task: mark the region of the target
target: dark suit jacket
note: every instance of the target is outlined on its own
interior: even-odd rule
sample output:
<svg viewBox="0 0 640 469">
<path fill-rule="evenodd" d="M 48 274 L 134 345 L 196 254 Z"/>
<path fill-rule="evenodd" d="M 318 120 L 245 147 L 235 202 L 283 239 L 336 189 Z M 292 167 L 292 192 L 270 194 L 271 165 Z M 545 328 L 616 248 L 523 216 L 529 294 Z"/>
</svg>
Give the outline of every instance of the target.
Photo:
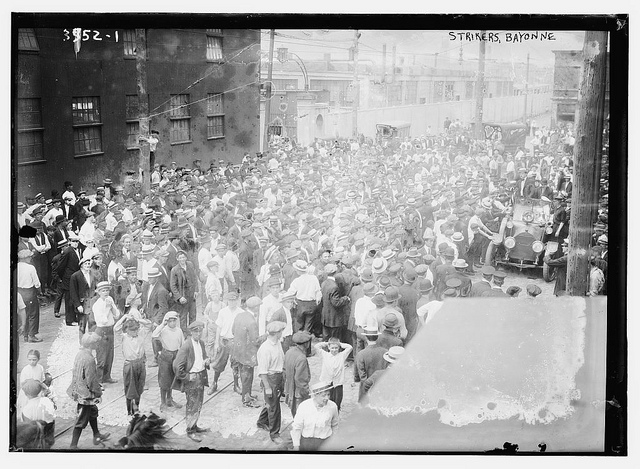
<svg viewBox="0 0 640 469">
<path fill-rule="evenodd" d="M 147 318 L 156 324 L 162 323 L 165 314 L 169 311 L 168 298 L 168 292 L 159 281 L 158 281 L 153 288 L 148 300 L 147 299 L 151 286 L 149 283 L 145 282 L 142 287 L 142 294 L 141 298 L 142 302 L 143 310 Z"/>
<path fill-rule="evenodd" d="M 471 297 L 480 297 L 484 291 L 491 289 L 491 288 L 490 284 L 485 281 L 481 280 L 473 284 L 469 295 Z"/>
<path fill-rule="evenodd" d="M 390 347 L 395 346 L 403 346 L 403 341 L 398 337 L 396 337 L 391 331 L 385 330 L 379 334 L 376 344 L 377 345 L 386 349 L 387 351 Z"/>
<path fill-rule="evenodd" d="M 187 383 L 189 371 L 193 366 L 195 359 L 195 354 L 191 337 L 188 337 L 179 350 L 173 363 L 173 368 L 175 375 L 173 384 L 173 388 L 184 392 L 186 383 Z M 204 342 L 200 339 L 199 343 L 201 347 L 203 360 L 207 358 Z M 208 386 L 207 366 L 205 366 L 204 375 L 204 385 Z"/>
<path fill-rule="evenodd" d="M 91 284 L 87 283 L 87 282 L 82 271 L 79 270 L 70 277 L 69 285 L 71 304 L 75 312 L 78 306 L 83 306 L 85 310 L 83 314 L 88 314 L 87 307 L 89 303 L 86 301 L 93 296 L 95 289 L 94 277 L 90 274 L 91 280 L 92 280 Z"/>
<path fill-rule="evenodd" d="M 322 322 L 325 327 L 340 327 L 348 325 L 349 313 L 345 307 L 349 304 L 349 296 L 340 296 L 339 288 L 335 280 L 328 278 L 322 283 L 321 289 L 322 293 Z"/>
<path fill-rule="evenodd" d="M 62 282 L 62 286 L 63 290 L 69 290 L 70 286 L 70 279 L 73 273 L 77 272 L 80 269 L 79 264 L 80 260 L 75 252 L 71 247 L 68 247 L 63 250 L 58 268 L 58 275 Z"/>
<path fill-rule="evenodd" d="M 192 262 L 188 261 L 186 263 L 186 271 L 182 269 L 179 265 L 174 266 L 171 271 L 170 278 L 170 286 L 174 301 L 178 301 L 181 297 L 185 297 L 189 301 L 193 301 L 194 297 L 194 293 L 198 290 L 198 279 Z"/>
<path fill-rule="evenodd" d="M 66 239 L 68 239 L 68 232 L 66 228 L 62 228 L 61 226 L 58 226 L 55 231 L 53 236 L 53 240 L 52 247 L 54 249 L 58 252 L 58 244 L 61 240 Z M 64 231 L 64 236 L 62 232 L 62 231 Z"/>
<path fill-rule="evenodd" d="M 309 397 L 309 385 L 311 377 L 309 365 L 305 353 L 300 350 L 297 346 L 292 346 L 286 353 L 284 357 L 285 393 L 285 402 L 290 403 L 294 397 L 304 400 Z"/>
</svg>

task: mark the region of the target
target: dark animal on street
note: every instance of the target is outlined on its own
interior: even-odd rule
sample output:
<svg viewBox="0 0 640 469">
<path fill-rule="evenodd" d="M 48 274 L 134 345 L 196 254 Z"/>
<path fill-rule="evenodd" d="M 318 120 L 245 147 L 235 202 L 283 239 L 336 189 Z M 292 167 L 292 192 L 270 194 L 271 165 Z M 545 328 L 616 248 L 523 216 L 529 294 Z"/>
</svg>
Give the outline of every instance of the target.
<svg viewBox="0 0 640 469">
<path fill-rule="evenodd" d="M 18 423 L 17 426 L 15 448 L 18 450 L 26 450 L 30 449 L 43 450 L 49 450 L 55 441 L 54 434 L 54 422 L 48 423 L 42 420 L 36 420 L 23 423 Z"/>
<path fill-rule="evenodd" d="M 166 420 L 152 412 L 150 415 L 136 414 L 130 422 L 126 436 L 122 438 L 116 443 L 115 447 L 121 447 L 125 449 L 153 449 L 156 444 L 161 444 L 166 440 L 164 434 L 167 430 L 165 426 Z"/>
</svg>

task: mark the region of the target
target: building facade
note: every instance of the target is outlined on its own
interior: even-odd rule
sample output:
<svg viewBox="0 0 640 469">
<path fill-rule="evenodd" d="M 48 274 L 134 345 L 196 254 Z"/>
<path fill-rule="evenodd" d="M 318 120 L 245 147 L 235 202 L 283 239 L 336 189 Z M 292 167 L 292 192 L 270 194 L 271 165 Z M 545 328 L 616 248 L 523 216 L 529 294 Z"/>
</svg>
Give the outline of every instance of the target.
<svg viewBox="0 0 640 469">
<path fill-rule="evenodd" d="M 47 195 L 53 190 L 61 191 L 65 180 L 73 181 L 75 188 L 95 189 L 106 176 L 117 182 L 122 181 L 125 169 L 138 170 L 139 163 L 140 105 L 138 91 L 140 72 L 136 67 L 136 29 L 74 30 L 43 28 L 23 28 L 16 31 L 18 52 L 15 60 L 13 101 L 14 141 L 13 167 L 17 197 L 23 201 L 25 195 L 41 192 Z M 146 80 L 150 128 L 159 131 L 159 142 L 155 154 L 157 163 L 190 166 L 197 157 L 205 168 L 213 160 L 240 162 L 245 152 L 255 153 L 259 146 L 259 66 L 260 34 L 257 29 L 145 29 L 144 33 Z"/>
<path fill-rule="evenodd" d="M 553 88 L 552 103 L 552 126 L 555 123 L 572 123 L 575 121 L 580 87 L 582 78 L 583 54 L 582 50 L 557 50 L 553 52 L 555 56 Z M 607 56 L 607 61 L 605 103 L 605 118 L 609 113 L 609 61 Z"/>
</svg>

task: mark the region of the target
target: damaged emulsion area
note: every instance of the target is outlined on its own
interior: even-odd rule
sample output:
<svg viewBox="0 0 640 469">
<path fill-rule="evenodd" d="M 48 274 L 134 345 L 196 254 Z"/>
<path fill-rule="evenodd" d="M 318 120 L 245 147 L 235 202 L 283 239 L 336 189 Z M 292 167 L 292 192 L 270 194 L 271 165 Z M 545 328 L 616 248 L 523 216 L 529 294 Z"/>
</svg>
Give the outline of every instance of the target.
<svg viewBox="0 0 640 469">
<path fill-rule="evenodd" d="M 550 423 L 570 416 L 575 410 L 573 403 L 580 399 L 580 392 L 576 387 L 576 375 L 584 363 L 585 330 L 586 326 L 585 303 L 581 297 L 537 302 L 527 300 L 478 302 L 452 301 L 444 305 L 440 314 L 421 330 L 407 350 L 406 354 L 371 392 L 368 406 L 386 417 L 408 412 L 437 412 L 441 423 L 456 427 L 493 420 L 504 420 L 516 418 L 532 425 Z"/>
</svg>

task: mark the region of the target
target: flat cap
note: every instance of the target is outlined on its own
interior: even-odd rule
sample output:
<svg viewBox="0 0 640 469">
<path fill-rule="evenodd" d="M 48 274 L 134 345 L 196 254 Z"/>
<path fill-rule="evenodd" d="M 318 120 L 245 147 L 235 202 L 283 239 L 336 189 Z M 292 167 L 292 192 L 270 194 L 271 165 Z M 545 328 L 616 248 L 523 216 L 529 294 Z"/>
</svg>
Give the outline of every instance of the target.
<svg viewBox="0 0 640 469">
<path fill-rule="evenodd" d="M 194 321 L 188 325 L 188 329 L 192 331 L 198 330 L 202 330 L 204 327 L 204 323 L 201 321 L 198 320 Z"/>
<path fill-rule="evenodd" d="M 285 323 L 281 321 L 273 321 L 268 324 L 266 328 L 267 328 L 267 332 L 270 334 L 275 334 L 282 331 L 286 327 L 286 323 Z"/>
<path fill-rule="evenodd" d="M 306 343 L 312 339 L 312 336 L 308 333 L 303 331 L 299 331 L 292 335 L 292 341 L 297 344 L 302 344 Z"/>
</svg>

